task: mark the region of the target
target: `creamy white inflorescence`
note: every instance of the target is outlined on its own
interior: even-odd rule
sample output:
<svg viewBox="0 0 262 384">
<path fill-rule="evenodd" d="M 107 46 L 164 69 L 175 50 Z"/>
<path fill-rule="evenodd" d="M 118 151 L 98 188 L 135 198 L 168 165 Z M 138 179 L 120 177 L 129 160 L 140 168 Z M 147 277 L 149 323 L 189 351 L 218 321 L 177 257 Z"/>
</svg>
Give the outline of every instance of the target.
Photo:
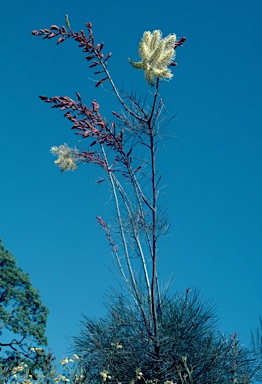
<svg viewBox="0 0 262 384">
<path fill-rule="evenodd" d="M 148 31 L 144 32 L 143 37 L 140 42 L 139 47 L 138 53 L 142 59 L 140 62 L 133 62 L 128 57 L 128 60 L 133 67 L 137 69 L 145 70 L 145 78 L 148 83 L 152 86 L 154 85 L 154 78 L 172 79 L 173 75 L 168 67 L 168 66 L 172 61 L 175 57 L 175 49 L 176 36 L 175 34 L 171 34 L 164 38 L 162 38 L 162 34 L 160 30 L 156 30 L 152 32 L 152 33 Z"/>
<path fill-rule="evenodd" d="M 60 167 L 62 173 L 63 172 L 71 170 L 74 171 L 77 167 L 76 163 L 76 159 L 74 155 L 74 151 L 65 144 L 58 147 L 53 146 L 51 149 L 51 153 L 54 155 L 58 156 L 58 159 L 53 163 L 56 165 Z"/>
</svg>

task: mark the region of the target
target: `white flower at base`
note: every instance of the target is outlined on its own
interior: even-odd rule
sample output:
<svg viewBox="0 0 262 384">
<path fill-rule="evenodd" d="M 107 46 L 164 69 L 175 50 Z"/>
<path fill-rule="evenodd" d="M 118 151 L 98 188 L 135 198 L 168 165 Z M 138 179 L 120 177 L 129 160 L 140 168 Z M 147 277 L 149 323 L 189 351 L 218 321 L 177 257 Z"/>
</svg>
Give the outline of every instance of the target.
<svg viewBox="0 0 262 384">
<path fill-rule="evenodd" d="M 142 59 L 140 62 L 133 62 L 128 57 L 128 60 L 133 67 L 137 69 L 141 69 L 145 71 L 145 78 L 148 83 L 152 86 L 154 85 L 154 78 L 172 79 L 173 75 L 168 67 L 168 66 L 172 61 L 175 57 L 175 50 L 174 50 L 176 39 L 176 34 L 171 34 L 164 38 L 162 38 L 162 34 L 160 30 L 156 30 L 152 33 L 148 31 L 144 32 L 143 37 L 139 45 L 139 49 L 138 53 Z"/>
<path fill-rule="evenodd" d="M 63 172 L 71 170 L 73 171 L 77 169 L 76 160 L 75 156 L 74 155 L 74 151 L 65 144 L 64 145 L 60 145 L 59 147 L 52 146 L 50 152 L 54 155 L 58 156 L 58 159 L 53 163 L 56 165 L 60 167 L 61 168 L 61 172 Z"/>
</svg>

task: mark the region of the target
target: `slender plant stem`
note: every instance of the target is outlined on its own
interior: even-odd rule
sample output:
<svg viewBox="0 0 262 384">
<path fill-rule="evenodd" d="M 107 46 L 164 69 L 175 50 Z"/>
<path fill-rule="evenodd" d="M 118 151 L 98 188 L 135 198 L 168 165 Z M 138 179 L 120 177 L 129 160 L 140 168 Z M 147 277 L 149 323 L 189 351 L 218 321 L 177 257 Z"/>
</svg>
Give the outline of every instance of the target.
<svg viewBox="0 0 262 384">
<path fill-rule="evenodd" d="M 124 251 L 129 272 L 131 280 L 131 284 L 135 293 L 135 296 L 145 325 L 148 330 L 151 336 L 151 332 L 149 326 L 148 328 L 148 323 L 145 310 L 143 306 L 142 300 L 139 291 L 133 269 L 130 260 L 126 238 L 124 228 L 123 226 L 121 213 L 117 194 L 114 179 L 112 173 L 109 168 L 109 165 L 108 167 L 108 173 L 112 188 L 113 194 L 115 201 L 117 216 L 120 229 L 120 233 L 122 240 L 123 245 L 124 247 Z M 108 164 L 107 157 L 104 148 L 102 144 L 100 144 L 103 155 L 105 160 L 108 166 Z"/>
<path fill-rule="evenodd" d="M 106 65 L 105 65 L 104 61 L 100 58 L 98 53 L 96 49 L 94 51 L 98 59 L 108 78 L 109 82 L 110 82 L 114 92 L 116 95 L 119 101 L 126 111 L 135 118 L 140 121 L 146 122 L 146 118 L 144 119 L 137 115 L 131 110 L 128 108 L 124 101 L 121 97 L 117 89 L 109 72 Z"/>
<path fill-rule="evenodd" d="M 123 200 L 126 207 L 127 212 L 131 222 L 133 234 L 135 240 L 138 248 L 141 260 L 145 278 L 147 288 L 148 292 L 149 301 L 151 304 L 151 292 L 149 279 L 148 275 L 147 266 L 142 246 L 140 241 L 138 232 L 133 219 L 136 213 L 134 211 L 132 207 L 132 205 L 124 189 L 118 179 L 112 173 L 112 176 L 117 187 L 121 195 Z"/>
<path fill-rule="evenodd" d="M 156 342 L 155 345 L 155 349 L 158 354 L 159 350 L 159 339 L 158 328 L 157 307 L 156 300 L 157 278 L 157 222 L 157 191 L 156 168 L 156 147 L 154 139 L 155 135 L 154 125 L 151 125 L 151 121 L 153 117 L 158 93 L 159 83 L 159 79 L 157 79 L 156 89 L 154 96 L 154 101 L 152 107 L 151 114 L 148 122 L 148 126 L 150 141 L 151 168 L 151 175 L 152 197 L 152 208 L 153 206 L 152 215 L 152 278 L 151 285 L 152 307 L 152 312 L 154 328 L 154 334 Z"/>
</svg>

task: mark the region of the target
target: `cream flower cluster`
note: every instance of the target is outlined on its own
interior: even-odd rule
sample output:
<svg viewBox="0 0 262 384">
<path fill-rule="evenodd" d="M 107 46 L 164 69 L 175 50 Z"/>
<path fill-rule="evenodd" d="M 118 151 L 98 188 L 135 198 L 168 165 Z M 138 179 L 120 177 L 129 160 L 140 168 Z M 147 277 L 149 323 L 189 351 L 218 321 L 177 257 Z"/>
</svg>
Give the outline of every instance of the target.
<svg viewBox="0 0 262 384">
<path fill-rule="evenodd" d="M 27 368 L 27 364 L 26 364 L 23 362 L 21 362 L 19 366 L 18 364 L 18 366 L 13 368 L 12 371 L 13 376 L 16 378 L 16 374 L 20 372 L 22 372 Z"/>
<path fill-rule="evenodd" d="M 57 378 L 54 379 L 54 382 L 57 383 L 61 381 L 64 382 L 70 382 L 70 378 L 69 380 L 66 376 L 59 374 Z"/>
<path fill-rule="evenodd" d="M 43 349 L 41 348 L 33 348 L 33 347 L 29 349 L 31 350 L 29 351 L 34 352 L 38 354 L 42 354 L 43 353 Z"/>
<path fill-rule="evenodd" d="M 111 346 L 116 348 L 117 349 L 121 349 L 124 347 L 122 345 L 117 342 L 113 343 L 111 343 Z"/>
<path fill-rule="evenodd" d="M 104 370 L 101 372 L 100 373 L 101 377 L 102 375 L 102 382 L 106 382 L 108 378 L 110 381 L 111 377 L 112 376 L 110 376 L 108 371 Z"/>
<path fill-rule="evenodd" d="M 137 69 L 145 70 L 145 78 L 148 83 L 152 86 L 154 85 L 154 78 L 172 79 L 173 75 L 168 67 L 168 66 L 172 61 L 175 57 L 175 52 L 174 48 L 176 40 L 176 34 L 171 34 L 164 38 L 162 38 L 162 34 L 160 30 L 156 30 L 152 32 L 152 33 L 148 31 L 144 32 L 143 37 L 139 45 L 139 49 L 138 53 L 142 59 L 140 62 L 133 62 L 128 57 L 128 60 L 133 67 Z"/>
<path fill-rule="evenodd" d="M 62 365 L 66 365 L 70 363 L 71 362 L 73 362 L 81 359 L 79 357 L 77 354 L 74 354 L 72 358 L 65 357 L 65 358 L 60 361 L 61 366 Z"/>
<path fill-rule="evenodd" d="M 69 171 L 70 170 L 74 171 L 77 167 L 76 163 L 76 159 L 74 155 L 74 151 L 65 144 L 63 145 L 58 146 L 60 147 L 52 146 L 50 152 L 54 155 L 58 156 L 58 159 L 53 163 L 56 165 L 60 167 L 61 168 L 61 172 Z"/>
</svg>

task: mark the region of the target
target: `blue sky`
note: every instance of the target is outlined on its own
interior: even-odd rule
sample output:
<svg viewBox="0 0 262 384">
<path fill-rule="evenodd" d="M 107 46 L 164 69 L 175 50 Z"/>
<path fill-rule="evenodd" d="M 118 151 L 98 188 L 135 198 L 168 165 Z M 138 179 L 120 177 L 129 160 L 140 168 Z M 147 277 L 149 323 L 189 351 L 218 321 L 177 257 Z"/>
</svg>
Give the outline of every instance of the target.
<svg viewBox="0 0 262 384">
<path fill-rule="evenodd" d="M 65 13 L 69 14 L 72 29 L 76 31 L 84 28 L 86 22 L 91 21 L 97 42 L 105 41 L 105 52 L 112 51 L 109 67 L 116 84 L 126 90 L 135 89 L 140 93 L 149 91 L 141 72 L 136 71 L 128 64 L 127 57 L 138 60 L 138 44 L 145 30 L 161 29 L 164 35 L 171 33 L 188 37 L 184 47 L 178 49 L 173 81 L 161 83 L 161 94 L 170 115 L 177 114 L 168 129 L 175 137 L 164 142 L 159 155 L 159 167 L 163 175 L 163 185 L 167 185 L 163 202 L 167 208 L 171 223 L 170 235 L 161 242 L 159 266 L 161 285 L 173 276 L 172 292 L 184 292 L 189 287 L 197 287 L 204 297 L 216 305 L 221 331 L 238 332 L 241 339 L 248 344 L 251 329 L 255 329 L 262 311 L 261 295 L 262 283 L 262 198 L 261 170 L 262 166 L 261 69 L 261 22 L 262 2 L 258 0 L 246 0 L 213 2 L 209 0 L 167 1 L 146 0 L 129 2 L 104 0 L 99 2 L 73 1 L 26 1 L 20 2 L 4 2 L 1 6 L 1 107 L 0 173 L 2 184 L 0 195 L 0 235 L 6 248 L 11 251 L 22 269 L 29 274 L 34 287 L 39 289 L 43 303 L 50 309 L 47 331 L 50 346 L 59 358 L 65 355 L 68 345 L 67 337 L 77 335 L 82 312 L 94 318 L 105 314 L 104 295 L 112 285 L 117 286 L 114 276 L 109 271 L 112 256 L 103 233 L 97 225 L 95 215 L 110 216 L 109 196 L 106 187 L 98 186 L 94 182 L 103 174 L 92 166 L 82 166 L 76 172 L 62 174 L 53 164 L 54 159 L 49 152 L 51 146 L 66 143 L 74 145 L 78 140 L 61 114 L 39 100 L 38 95 L 67 95 L 74 98 L 77 90 L 87 105 L 95 98 L 101 106 L 101 112 L 110 119 L 111 110 L 119 107 L 112 95 L 94 87 L 93 74 L 88 68 L 81 51 L 72 40 L 56 46 L 55 40 L 43 40 L 30 34 L 33 29 L 49 28 L 51 24 L 63 25 Z"/>
</svg>

